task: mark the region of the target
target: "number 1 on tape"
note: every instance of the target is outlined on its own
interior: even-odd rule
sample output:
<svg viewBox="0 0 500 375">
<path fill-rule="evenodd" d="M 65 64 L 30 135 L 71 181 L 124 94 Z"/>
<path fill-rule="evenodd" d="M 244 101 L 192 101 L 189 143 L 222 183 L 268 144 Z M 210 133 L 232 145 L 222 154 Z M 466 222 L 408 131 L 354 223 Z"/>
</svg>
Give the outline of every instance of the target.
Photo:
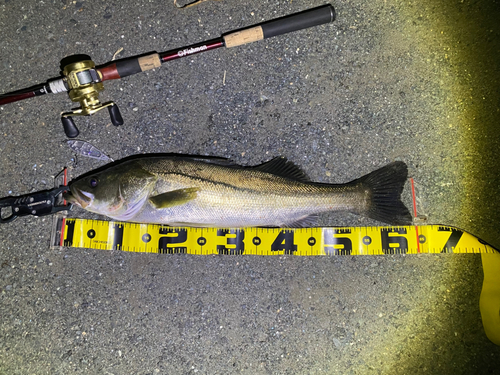
<svg viewBox="0 0 500 375">
<path fill-rule="evenodd" d="M 453 227 L 437 225 L 386 227 L 349 227 L 337 228 L 331 227 L 309 228 L 208 228 L 170 227 L 164 225 L 77 219 L 68 219 L 56 216 L 51 246 L 56 247 L 66 247 L 168 254 L 180 253 L 202 255 L 218 254 L 229 255 L 286 255 L 308 256 L 331 255 L 369 255 L 435 253 L 495 253 L 494 249 L 468 233 Z"/>
</svg>

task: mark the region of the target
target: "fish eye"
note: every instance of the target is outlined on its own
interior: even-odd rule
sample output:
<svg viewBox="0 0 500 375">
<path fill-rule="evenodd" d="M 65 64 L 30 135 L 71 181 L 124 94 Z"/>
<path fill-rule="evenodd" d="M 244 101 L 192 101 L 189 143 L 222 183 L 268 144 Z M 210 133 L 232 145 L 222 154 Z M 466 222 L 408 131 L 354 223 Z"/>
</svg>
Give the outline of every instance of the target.
<svg viewBox="0 0 500 375">
<path fill-rule="evenodd" d="M 92 177 L 89 181 L 89 183 L 90 187 L 94 188 L 97 187 L 98 183 L 98 179 L 94 177 Z"/>
</svg>

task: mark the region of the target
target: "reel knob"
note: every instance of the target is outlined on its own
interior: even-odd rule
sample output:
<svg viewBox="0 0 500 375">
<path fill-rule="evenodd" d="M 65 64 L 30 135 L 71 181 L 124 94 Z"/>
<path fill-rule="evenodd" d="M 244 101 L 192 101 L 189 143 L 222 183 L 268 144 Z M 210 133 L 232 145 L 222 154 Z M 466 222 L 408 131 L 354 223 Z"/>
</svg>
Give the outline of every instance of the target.
<svg viewBox="0 0 500 375">
<path fill-rule="evenodd" d="M 108 111 L 113 125 L 118 126 L 123 125 L 124 121 L 117 105 L 113 103 L 112 105 L 108 106 Z"/>
<path fill-rule="evenodd" d="M 78 136 L 79 135 L 79 131 L 74 122 L 71 116 L 62 116 L 61 119 L 65 133 L 68 138 L 74 138 Z"/>
</svg>

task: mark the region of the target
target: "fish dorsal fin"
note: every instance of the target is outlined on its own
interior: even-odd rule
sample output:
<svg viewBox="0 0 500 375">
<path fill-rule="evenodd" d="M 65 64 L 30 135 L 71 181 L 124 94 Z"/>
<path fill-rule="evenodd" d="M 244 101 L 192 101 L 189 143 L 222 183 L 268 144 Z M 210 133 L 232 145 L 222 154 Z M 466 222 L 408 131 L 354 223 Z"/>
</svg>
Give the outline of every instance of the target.
<svg viewBox="0 0 500 375">
<path fill-rule="evenodd" d="M 184 204 L 196 198 L 199 188 L 193 187 L 195 188 L 188 188 L 175 190 L 160 194 L 149 198 L 149 201 L 156 209 L 167 208 Z"/>
<path fill-rule="evenodd" d="M 254 169 L 259 171 L 273 174 L 279 176 L 303 182 L 309 182 L 310 180 L 306 174 L 297 166 L 293 162 L 289 161 L 284 157 L 278 157 L 273 159 L 258 166 L 254 167 Z"/>
<path fill-rule="evenodd" d="M 298 219 L 291 222 L 288 222 L 281 225 L 281 227 L 290 228 L 304 228 L 313 227 L 317 226 L 319 218 L 319 214 L 311 214 Z"/>
</svg>

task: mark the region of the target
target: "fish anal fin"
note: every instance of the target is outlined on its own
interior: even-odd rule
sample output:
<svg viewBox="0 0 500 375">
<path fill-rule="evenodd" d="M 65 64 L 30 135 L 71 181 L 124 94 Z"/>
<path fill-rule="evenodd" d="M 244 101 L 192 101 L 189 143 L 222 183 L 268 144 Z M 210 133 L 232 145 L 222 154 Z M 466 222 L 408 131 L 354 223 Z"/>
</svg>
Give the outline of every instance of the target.
<svg viewBox="0 0 500 375">
<path fill-rule="evenodd" d="M 306 174 L 296 165 L 292 162 L 283 157 L 276 157 L 276 158 L 257 166 L 253 168 L 262 172 L 270 173 L 278 176 L 287 178 L 303 182 L 309 182 L 310 180 Z"/>
<path fill-rule="evenodd" d="M 319 215 L 317 214 L 312 214 L 297 219 L 293 221 L 282 224 L 281 227 L 296 228 L 302 228 L 313 227 L 317 226 L 318 221 L 319 219 Z"/>
<path fill-rule="evenodd" d="M 192 188 L 187 188 L 175 190 L 160 194 L 149 198 L 149 201 L 156 209 L 167 208 L 184 204 L 196 198 L 199 188 L 194 187 Z"/>
</svg>

